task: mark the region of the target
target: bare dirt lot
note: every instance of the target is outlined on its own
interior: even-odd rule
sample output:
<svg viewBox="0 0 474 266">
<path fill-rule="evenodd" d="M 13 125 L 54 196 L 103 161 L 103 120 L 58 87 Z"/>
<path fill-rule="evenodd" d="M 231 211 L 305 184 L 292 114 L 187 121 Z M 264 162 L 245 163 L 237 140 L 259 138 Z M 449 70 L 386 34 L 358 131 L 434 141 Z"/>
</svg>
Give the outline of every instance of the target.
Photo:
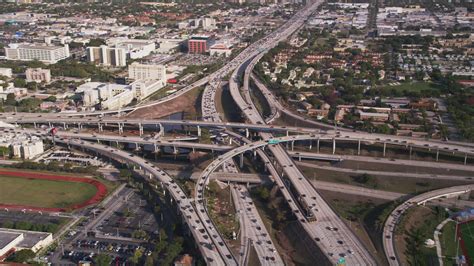
<svg viewBox="0 0 474 266">
<path fill-rule="evenodd" d="M 195 119 L 200 117 L 200 103 L 201 95 L 203 90 L 199 88 L 190 91 L 183 95 L 177 98 L 167 102 L 153 106 L 139 109 L 127 115 L 127 117 L 134 118 L 151 119 L 155 119 L 165 117 L 175 113 L 183 112 L 186 119 Z"/>
</svg>

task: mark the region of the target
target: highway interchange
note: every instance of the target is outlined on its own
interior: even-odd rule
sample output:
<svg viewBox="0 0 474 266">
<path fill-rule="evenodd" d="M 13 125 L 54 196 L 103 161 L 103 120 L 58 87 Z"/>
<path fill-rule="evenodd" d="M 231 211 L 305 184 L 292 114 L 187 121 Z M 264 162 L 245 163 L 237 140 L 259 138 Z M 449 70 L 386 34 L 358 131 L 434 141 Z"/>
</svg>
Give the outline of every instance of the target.
<svg viewBox="0 0 474 266">
<path fill-rule="evenodd" d="M 330 263 L 334 264 L 344 257 L 347 265 L 376 265 L 375 260 L 358 238 L 318 193 L 317 187 L 308 180 L 295 165 L 291 157 L 303 157 L 304 153 L 286 151 L 279 143 L 288 143 L 313 141 L 318 143 L 318 153 L 320 140 L 333 142 L 333 155 L 338 141 L 358 143 L 360 150 L 360 143 L 383 145 L 385 154 L 386 144 L 426 150 L 438 153 L 453 154 L 464 157 L 464 163 L 474 155 L 474 147 L 468 144 L 451 142 L 443 142 L 342 130 L 332 130 L 332 126 L 310 121 L 292 113 L 281 105 L 278 100 L 252 73 L 254 66 L 264 53 L 295 32 L 322 2 L 316 1 L 309 4 L 273 33 L 249 46 L 221 69 L 173 94 L 154 102 L 120 110 L 62 115 L 48 114 L 7 113 L 0 115 L 0 120 L 13 124 L 38 126 L 43 125 L 62 127 L 54 141 L 88 150 L 119 161 L 135 165 L 137 171 L 157 181 L 172 198 L 189 228 L 205 261 L 210 265 L 235 265 L 247 263 L 248 243 L 253 245 L 262 265 L 282 265 L 283 261 L 269 236 L 268 232 L 253 203 L 245 186 L 232 183 L 231 190 L 240 221 L 244 258 L 236 258 L 210 218 L 207 210 L 205 190 L 212 176 L 222 168 L 228 175 L 239 174 L 234 159 L 242 154 L 251 153 L 260 158 L 287 202 L 289 207 L 306 232 L 325 255 Z M 209 150 L 223 153 L 208 165 L 196 182 L 195 195 L 188 197 L 169 174 L 144 159 L 122 150 L 103 145 L 100 141 L 152 146 L 155 152 L 162 146 L 195 150 Z M 103 116 L 116 113 L 129 112 L 173 100 L 193 89 L 206 85 L 203 95 L 201 107 L 204 121 L 168 120 L 152 119 L 148 120 Z M 193 127 L 200 129 L 205 127 L 227 133 L 234 144 L 207 144 L 170 139 L 143 137 L 143 132 L 167 125 Z M 396 208 L 385 222 L 383 244 L 389 265 L 400 265 L 393 243 L 393 234 L 400 217 L 410 206 L 447 195 L 456 195 L 473 189 L 472 185 L 433 191 L 414 197 Z M 248 123 L 223 122 L 215 103 L 216 93 L 226 75 L 231 73 L 229 87 L 232 97 L 241 110 Z M 261 90 L 271 108 L 271 115 L 265 119 L 259 114 L 251 98 L 249 84 L 250 79 L 254 80 L 257 88 Z M 140 136 L 111 135 L 81 132 L 82 127 L 96 127 L 101 131 L 106 127 L 122 132 L 127 127 L 139 128 Z M 281 113 L 308 123 L 316 128 L 270 125 Z M 24 128 L 24 132 L 46 136 L 48 131 Z M 262 140 L 251 141 L 250 132 L 257 132 Z M 245 136 L 235 133 L 233 129 L 245 130 Z M 71 132 L 66 129 L 76 126 L 79 131 Z M 238 82 L 243 74 L 243 86 Z"/>
</svg>

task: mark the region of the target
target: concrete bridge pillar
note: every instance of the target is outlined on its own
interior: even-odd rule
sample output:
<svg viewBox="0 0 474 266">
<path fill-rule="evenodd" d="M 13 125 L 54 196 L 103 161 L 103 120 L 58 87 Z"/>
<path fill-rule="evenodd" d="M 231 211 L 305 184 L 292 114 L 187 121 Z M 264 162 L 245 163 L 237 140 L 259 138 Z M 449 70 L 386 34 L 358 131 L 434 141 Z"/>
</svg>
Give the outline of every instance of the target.
<svg viewBox="0 0 474 266">
<path fill-rule="evenodd" d="M 289 135 L 289 131 L 287 129 L 286 134 L 287 138 Z"/>
<path fill-rule="evenodd" d="M 361 140 L 359 138 L 358 143 L 358 150 L 357 155 L 360 155 L 361 144 Z"/>
<path fill-rule="evenodd" d="M 384 142 L 383 145 L 383 157 L 385 157 L 386 153 L 386 142 Z"/>
<path fill-rule="evenodd" d="M 464 161 L 464 165 L 468 164 L 467 163 L 467 159 L 468 157 L 466 152 L 465 154 Z"/>
<path fill-rule="evenodd" d="M 232 141 L 233 141 L 231 136 L 230 138 L 229 136 L 229 145 L 232 145 Z"/>
<path fill-rule="evenodd" d="M 139 135 L 142 136 L 143 134 L 143 127 L 141 123 L 138 124 L 139 128 Z"/>
<path fill-rule="evenodd" d="M 135 143 L 135 150 L 138 151 L 139 150 L 139 146 L 138 143 Z"/>
<path fill-rule="evenodd" d="M 33 123 L 35 129 L 36 128 L 37 128 L 36 122 Z"/>
<path fill-rule="evenodd" d="M 295 150 L 294 149 L 294 141 L 291 141 L 291 151 Z"/>
<path fill-rule="evenodd" d="M 78 123 L 78 130 L 81 131 L 82 129 L 82 123 Z"/>
<path fill-rule="evenodd" d="M 120 135 L 123 134 L 123 124 L 119 122 L 118 125 L 119 133 Z"/>
<path fill-rule="evenodd" d="M 437 149 L 436 154 L 436 161 L 440 160 L 439 159 L 439 149 Z"/>
<path fill-rule="evenodd" d="M 67 129 L 67 125 L 64 121 L 63 123 L 63 128 L 66 129 Z"/>
<path fill-rule="evenodd" d="M 99 132 L 102 132 L 103 130 L 103 125 L 100 123 L 98 123 L 98 128 Z"/>
<path fill-rule="evenodd" d="M 333 143 L 332 154 L 335 154 L 336 146 L 336 140 L 337 139 L 333 138 Z"/>
<path fill-rule="evenodd" d="M 240 156 L 240 167 L 242 168 L 243 167 L 244 159 L 243 153 L 241 153 Z"/>
<path fill-rule="evenodd" d="M 411 159 L 412 151 L 412 147 L 410 144 L 409 149 L 409 159 Z"/>
<path fill-rule="evenodd" d="M 52 126 L 51 122 L 48 122 L 49 126 L 50 129 Z"/>
<path fill-rule="evenodd" d="M 249 138 L 249 131 L 247 127 L 245 130 L 246 138 Z"/>
<path fill-rule="evenodd" d="M 298 156 L 298 160 L 301 161 L 301 156 Z"/>
<path fill-rule="evenodd" d="M 312 140 L 310 140 L 309 149 L 310 151 L 312 148 Z"/>
<path fill-rule="evenodd" d="M 197 133 L 198 137 L 201 137 L 202 132 L 201 131 L 201 127 L 199 126 L 197 126 Z"/>
<path fill-rule="evenodd" d="M 253 150 L 253 155 L 255 159 L 257 155 L 257 151 L 255 150 Z"/>
<path fill-rule="evenodd" d="M 321 152 L 320 151 L 320 140 L 318 137 L 317 142 L 317 153 Z"/>
<path fill-rule="evenodd" d="M 176 155 L 179 153 L 178 148 L 177 150 L 176 146 L 173 146 L 173 154 Z"/>
</svg>

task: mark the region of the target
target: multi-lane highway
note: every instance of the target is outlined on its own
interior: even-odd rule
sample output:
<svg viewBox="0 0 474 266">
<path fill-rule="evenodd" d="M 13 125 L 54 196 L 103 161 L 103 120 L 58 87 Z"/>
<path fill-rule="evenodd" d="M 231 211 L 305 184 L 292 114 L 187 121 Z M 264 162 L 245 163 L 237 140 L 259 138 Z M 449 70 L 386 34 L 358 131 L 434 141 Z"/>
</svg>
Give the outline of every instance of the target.
<svg viewBox="0 0 474 266">
<path fill-rule="evenodd" d="M 197 214 L 198 210 L 192 205 L 192 202 L 183 191 L 167 173 L 142 158 L 133 155 L 127 152 L 100 144 L 72 139 L 57 138 L 55 142 L 63 143 L 70 146 L 74 146 L 89 150 L 118 161 L 124 161 L 130 164 L 136 165 L 139 169 L 138 171 L 149 178 L 154 178 L 161 183 L 162 188 L 170 194 L 176 204 L 191 232 L 205 261 L 210 265 L 225 265 L 228 258 L 223 257 L 212 240 L 217 235 L 207 228 L 210 221 L 202 221 Z"/>
<path fill-rule="evenodd" d="M 257 122 L 248 124 L 249 123 L 216 122 L 185 120 L 161 120 L 123 119 L 111 117 L 103 118 L 57 117 L 57 115 L 33 114 L 19 113 L 15 115 L 4 114 L 0 115 L 0 119 L 5 122 L 15 124 L 49 125 L 62 127 L 74 125 L 80 127 L 88 125 L 97 127 L 114 126 L 121 130 L 127 125 L 145 128 L 149 127 L 153 129 L 160 125 L 201 127 L 222 128 L 232 128 L 264 132 L 288 133 L 291 132 L 301 134 L 322 134 L 322 137 L 327 137 L 348 142 L 357 142 L 369 144 L 378 143 L 382 145 L 394 145 L 410 148 L 418 148 L 436 152 L 451 153 L 466 157 L 474 155 L 474 147 L 457 143 L 435 141 L 397 136 L 378 134 L 372 134 L 361 132 L 356 132 L 324 130 L 302 127 L 282 126 L 266 125 L 263 120 L 255 109 L 249 107 L 242 98 L 239 103 L 243 105 L 243 111 L 246 116 Z M 234 91 L 233 97 L 237 95 Z M 234 88 L 235 84 L 229 87 Z"/>
</svg>

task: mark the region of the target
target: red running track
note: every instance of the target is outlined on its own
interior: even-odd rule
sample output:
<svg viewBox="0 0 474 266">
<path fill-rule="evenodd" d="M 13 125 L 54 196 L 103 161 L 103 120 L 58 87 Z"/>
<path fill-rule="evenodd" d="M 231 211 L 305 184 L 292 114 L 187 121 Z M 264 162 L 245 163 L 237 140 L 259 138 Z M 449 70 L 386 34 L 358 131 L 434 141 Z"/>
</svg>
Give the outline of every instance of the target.
<svg viewBox="0 0 474 266">
<path fill-rule="evenodd" d="M 0 208 L 5 208 L 22 209 L 42 211 L 49 212 L 65 212 L 70 211 L 81 208 L 98 203 L 107 195 L 107 190 L 106 186 L 102 183 L 94 179 L 88 178 L 77 177 L 48 174 L 42 173 L 24 172 L 8 171 L 0 170 L 0 175 L 11 176 L 16 177 L 36 179 L 52 180 L 56 181 L 77 182 L 90 184 L 96 187 L 97 191 L 95 195 L 86 201 L 76 204 L 71 205 L 66 208 L 52 208 L 36 207 L 24 205 L 4 204 L 0 204 Z"/>
<path fill-rule="evenodd" d="M 474 265 L 472 264 L 471 263 L 474 258 L 470 258 L 468 255 L 469 252 L 465 244 L 464 240 L 462 236 L 461 229 L 462 224 L 468 223 L 473 221 L 466 221 L 468 222 L 463 222 L 458 224 L 457 229 L 457 237 L 458 237 L 462 252 L 464 255 L 466 259 L 467 265 Z"/>
</svg>

